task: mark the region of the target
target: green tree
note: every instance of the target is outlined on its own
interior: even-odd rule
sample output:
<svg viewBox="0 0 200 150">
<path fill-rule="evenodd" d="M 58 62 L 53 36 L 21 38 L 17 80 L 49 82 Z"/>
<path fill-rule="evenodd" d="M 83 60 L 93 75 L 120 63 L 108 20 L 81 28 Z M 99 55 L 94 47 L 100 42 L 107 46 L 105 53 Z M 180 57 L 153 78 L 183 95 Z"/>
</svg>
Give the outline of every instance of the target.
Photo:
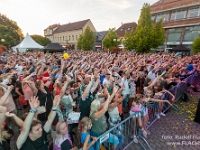
<svg viewBox="0 0 200 150">
<path fill-rule="evenodd" d="M 146 3 L 143 6 L 142 10 L 141 11 L 140 17 L 139 19 L 137 29 L 136 27 L 135 38 L 137 39 L 136 46 L 136 51 L 140 53 L 149 52 L 150 52 L 150 50 L 152 46 L 152 42 L 153 38 L 152 40 L 153 32 L 153 24 L 151 18 L 150 9 L 150 5 Z"/>
<path fill-rule="evenodd" d="M 82 49 L 83 37 L 83 35 L 81 34 L 78 39 L 77 45 L 78 49 Z"/>
<path fill-rule="evenodd" d="M 84 50 L 92 50 L 93 48 L 94 43 L 96 39 L 96 36 L 93 32 L 89 27 L 87 27 L 83 34 L 83 35 L 80 36 L 78 40 L 78 48 Z"/>
<path fill-rule="evenodd" d="M 47 38 L 40 35 L 32 35 L 30 36 L 34 39 L 32 40 L 36 40 L 34 41 L 43 46 L 45 46 L 50 43 L 52 42 Z"/>
<path fill-rule="evenodd" d="M 135 34 L 135 30 L 132 28 L 130 32 L 125 31 L 127 32 L 125 32 L 124 41 L 123 43 L 125 48 L 127 49 L 125 50 L 131 50 L 136 48 L 136 41 Z"/>
<path fill-rule="evenodd" d="M 18 34 L 13 31 L 14 30 L 8 29 L 9 28 L 0 24 L 0 44 L 4 45 L 8 48 L 9 48 L 16 45 L 20 43 L 20 39 L 18 38 Z M 4 39 L 4 41 L 1 41 L 1 39 Z"/>
<path fill-rule="evenodd" d="M 199 53 L 200 51 L 200 37 L 196 37 L 198 38 L 194 39 L 192 46 L 192 51 L 195 53 Z"/>
<path fill-rule="evenodd" d="M 159 20 L 160 21 L 154 24 L 153 36 L 152 39 L 153 37 L 152 46 L 154 48 L 156 48 L 164 44 L 165 38 L 165 31 L 163 27 L 163 19 L 165 18 L 162 18 Z"/>
<path fill-rule="evenodd" d="M 110 50 L 114 47 L 118 47 L 118 46 L 120 43 L 120 41 L 114 41 L 117 40 L 117 35 L 115 29 L 116 28 L 111 28 L 113 29 L 109 29 L 107 34 L 103 40 L 103 46 L 108 49 Z"/>
<path fill-rule="evenodd" d="M 24 37 L 24 36 L 21 29 L 17 24 L 16 22 L 10 19 L 4 15 L 2 14 L 0 14 L 0 25 L 2 25 L 6 27 L 11 30 L 19 36 L 17 38 L 19 39 L 15 39 L 21 41 Z"/>
</svg>

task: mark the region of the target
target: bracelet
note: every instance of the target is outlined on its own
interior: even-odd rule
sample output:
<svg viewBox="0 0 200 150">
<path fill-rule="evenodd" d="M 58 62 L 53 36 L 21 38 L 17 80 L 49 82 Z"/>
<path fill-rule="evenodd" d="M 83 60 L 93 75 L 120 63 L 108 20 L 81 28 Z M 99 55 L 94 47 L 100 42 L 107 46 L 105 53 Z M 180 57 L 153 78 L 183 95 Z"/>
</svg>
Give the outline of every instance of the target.
<svg viewBox="0 0 200 150">
<path fill-rule="evenodd" d="M 57 109 L 53 108 L 55 109 L 52 108 L 52 111 L 57 111 Z"/>
<path fill-rule="evenodd" d="M 31 108 L 29 112 L 34 113 L 36 113 L 36 110 L 32 109 Z"/>
</svg>

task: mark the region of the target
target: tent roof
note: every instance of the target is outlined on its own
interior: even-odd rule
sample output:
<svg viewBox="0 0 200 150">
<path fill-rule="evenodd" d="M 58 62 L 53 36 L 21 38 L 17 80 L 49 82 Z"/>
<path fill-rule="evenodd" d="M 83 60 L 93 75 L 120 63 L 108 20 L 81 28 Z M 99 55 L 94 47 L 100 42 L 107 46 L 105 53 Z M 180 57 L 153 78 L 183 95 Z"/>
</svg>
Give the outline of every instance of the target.
<svg viewBox="0 0 200 150">
<path fill-rule="evenodd" d="M 189 51 L 191 50 L 185 47 L 185 46 L 181 44 L 182 45 L 177 45 L 177 46 L 171 49 L 171 51 Z"/>
<path fill-rule="evenodd" d="M 43 50 L 47 50 L 51 51 L 56 50 L 63 50 L 63 51 L 68 49 L 62 47 L 59 43 L 50 43 L 46 45 L 43 49 Z"/>
<path fill-rule="evenodd" d="M 14 47 L 15 48 L 20 48 L 18 49 L 23 48 L 31 48 L 36 49 L 34 48 L 38 49 L 42 49 L 44 47 L 40 45 L 34 41 L 28 33 L 27 32 L 26 36 L 21 43 Z"/>
</svg>

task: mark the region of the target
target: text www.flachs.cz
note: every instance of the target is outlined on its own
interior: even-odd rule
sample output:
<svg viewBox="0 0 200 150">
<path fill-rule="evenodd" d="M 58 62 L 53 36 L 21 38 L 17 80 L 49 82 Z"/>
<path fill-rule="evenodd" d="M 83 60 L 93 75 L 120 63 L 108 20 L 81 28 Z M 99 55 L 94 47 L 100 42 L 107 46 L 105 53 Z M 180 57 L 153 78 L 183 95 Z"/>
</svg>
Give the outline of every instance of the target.
<svg viewBox="0 0 200 150">
<path fill-rule="evenodd" d="M 166 142 L 167 145 L 172 146 L 176 146 L 183 145 L 187 146 L 192 145 L 197 146 L 195 145 L 200 145 L 200 141 L 183 141 L 179 142 Z"/>
</svg>

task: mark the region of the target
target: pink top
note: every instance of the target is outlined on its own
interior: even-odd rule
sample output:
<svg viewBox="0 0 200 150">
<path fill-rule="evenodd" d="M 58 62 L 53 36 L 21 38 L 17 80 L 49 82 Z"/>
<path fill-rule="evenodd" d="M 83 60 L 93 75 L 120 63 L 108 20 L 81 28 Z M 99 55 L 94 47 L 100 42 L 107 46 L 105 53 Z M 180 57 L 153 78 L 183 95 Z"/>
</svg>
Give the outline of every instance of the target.
<svg viewBox="0 0 200 150">
<path fill-rule="evenodd" d="M 24 99 L 26 100 L 30 100 L 31 97 L 33 97 L 33 92 L 29 85 L 27 83 L 23 85 L 22 84 L 22 88 L 24 95 Z"/>
<path fill-rule="evenodd" d="M 131 110 L 133 112 L 137 112 L 141 111 L 141 104 L 138 105 L 134 107 L 132 105 Z"/>
</svg>

